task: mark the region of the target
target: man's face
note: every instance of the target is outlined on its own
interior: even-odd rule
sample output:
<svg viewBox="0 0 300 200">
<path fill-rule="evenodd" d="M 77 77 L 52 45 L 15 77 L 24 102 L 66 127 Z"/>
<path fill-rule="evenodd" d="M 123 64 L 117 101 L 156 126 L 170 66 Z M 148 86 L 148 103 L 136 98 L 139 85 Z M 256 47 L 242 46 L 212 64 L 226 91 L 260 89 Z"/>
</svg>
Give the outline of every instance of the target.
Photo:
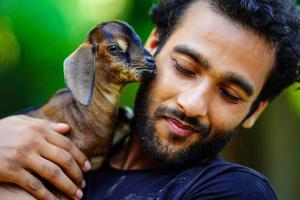
<svg viewBox="0 0 300 200">
<path fill-rule="evenodd" d="M 180 165 L 192 162 L 196 160 L 202 160 L 214 155 L 230 140 L 234 131 L 243 124 L 253 102 L 257 97 L 263 86 L 267 76 L 274 64 L 274 48 L 262 37 L 244 28 L 212 10 L 207 3 L 198 2 L 188 9 L 180 24 L 170 36 L 156 57 L 157 71 L 157 76 L 151 83 L 143 84 L 138 94 L 136 105 L 136 131 L 146 152 L 166 165 Z M 148 45 L 150 52 L 155 52 L 155 47 Z M 154 40 L 155 34 L 150 40 Z"/>
</svg>

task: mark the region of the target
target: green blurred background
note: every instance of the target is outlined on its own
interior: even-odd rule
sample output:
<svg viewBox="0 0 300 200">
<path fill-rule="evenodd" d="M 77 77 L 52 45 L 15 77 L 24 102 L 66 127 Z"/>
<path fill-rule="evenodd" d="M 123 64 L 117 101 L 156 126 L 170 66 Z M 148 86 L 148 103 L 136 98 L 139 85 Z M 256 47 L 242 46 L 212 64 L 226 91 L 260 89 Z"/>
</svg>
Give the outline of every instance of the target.
<svg viewBox="0 0 300 200">
<path fill-rule="evenodd" d="M 20 109 L 43 103 L 58 89 L 64 87 L 62 64 L 65 58 L 84 41 L 89 30 L 95 25 L 101 22 L 113 19 L 125 20 L 133 26 L 144 41 L 152 28 L 148 11 L 155 1 L 150 0 L 48 0 L 0 0 L 0 89 L 1 93 L 0 108 L 0 117 L 4 117 Z M 297 86 L 293 86 L 272 103 L 252 130 L 242 130 L 222 155 L 228 160 L 249 166 L 265 174 L 270 180 L 280 199 L 300 199 L 300 150 L 300 91 L 295 92 Z M 138 85 L 132 84 L 125 88 L 121 100 L 121 104 L 132 106 Z"/>
</svg>

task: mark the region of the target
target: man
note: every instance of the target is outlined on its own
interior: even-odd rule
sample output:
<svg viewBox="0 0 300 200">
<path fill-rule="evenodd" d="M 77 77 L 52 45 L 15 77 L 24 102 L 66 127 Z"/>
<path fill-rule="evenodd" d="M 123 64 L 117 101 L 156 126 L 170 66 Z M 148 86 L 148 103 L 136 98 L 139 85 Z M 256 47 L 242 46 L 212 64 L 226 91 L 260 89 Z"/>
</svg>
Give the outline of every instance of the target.
<svg viewBox="0 0 300 200">
<path fill-rule="evenodd" d="M 156 56 L 157 74 L 155 79 L 143 84 L 138 91 L 135 109 L 135 119 L 131 135 L 120 145 L 115 147 L 103 168 L 95 172 L 90 172 L 83 181 L 78 168 L 88 170 L 89 164 L 73 145 L 63 139 L 57 132 L 67 132 L 68 126 L 60 124 L 51 124 L 25 117 L 16 117 L 2 120 L 2 130 L 10 124 L 19 124 L 19 128 L 10 128 L 7 132 L 12 133 L 7 141 L 13 144 L 18 153 L 11 160 L 0 157 L 0 161 L 21 170 L 29 169 L 26 174 L 19 178 L 8 168 L 0 169 L 0 181 L 14 183 L 41 199 L 53 199 L 51 195 L 38 180 L 28 172 L 32 171 L 46 178 L 74 198 L 82 198 L 82 192 L 78 186 L 85 187 L 84 194 L 86 199 L 276 199 L 274 192 L 265 177 L 253 170 L 239 165 L 225 162 L 216 155 L 231 139 L 240 127 L 250 128 L 269 103 L 286 87 L 299 80 L 299 68 L 297 64 L 299 59 L 299 15 L 296 11 L 294 2 L 288 0 L 274 1 L 234 0 L 230 1 L 216 0 L 162 0 L 152 10 L 152 18 L 156 26 L 146 44 L 147 49 Z M 44 145 L 36 147 L 27 144 L 23 156 L 31 159 L 30 165 L 19 155 L 23 140 L 18 139 L 18 131 L 26 132 L 28 137 L 41 135 L 40 140 Z M 54 148 L 67 158 L 53 157 Z M 41 171 L 39 166 L 50 166 L 45 171 Z M 51 143 L 52 150 L 42 148 Z M 7 147 L 0 152 L 10 151 Z M 36 161 L 42 156 L 44 161 Z M 16 163 L 17 157 L 22 160 Z"/>
</svg>

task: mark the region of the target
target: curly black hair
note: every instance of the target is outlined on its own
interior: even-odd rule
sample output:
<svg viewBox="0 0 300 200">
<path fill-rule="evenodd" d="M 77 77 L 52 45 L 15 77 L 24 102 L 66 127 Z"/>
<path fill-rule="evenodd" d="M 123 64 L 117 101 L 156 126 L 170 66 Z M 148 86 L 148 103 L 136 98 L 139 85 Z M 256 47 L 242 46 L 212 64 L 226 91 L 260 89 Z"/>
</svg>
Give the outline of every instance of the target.
<svg viewBox="0 0 300 200">
<path fill-rule="evenodd" d="M 292 0 L 206 0 L 160 0 L 157 5 L 153 6 L 150 12 L 153 21 L 157 28 L 158 36 L 162 46 L 176 28 L 185 12 L 194 2 L 203 1 L 208 2 L 216 12 L 228 17 L 235 22 L 252 31 L 266 38 L 268 42 L 276 47 L 276 56 L 275 65 L 269 75 L 257 99 L 253 104 L 249 114 L 256 110 L 260 101 L 267 100 L 271 101 L 284 90 L 283 89 L 296 82 L 300 82 L 300 70 L 299 66 L 300 50 L 300 18 L 296 3 Z"/>
</svg>

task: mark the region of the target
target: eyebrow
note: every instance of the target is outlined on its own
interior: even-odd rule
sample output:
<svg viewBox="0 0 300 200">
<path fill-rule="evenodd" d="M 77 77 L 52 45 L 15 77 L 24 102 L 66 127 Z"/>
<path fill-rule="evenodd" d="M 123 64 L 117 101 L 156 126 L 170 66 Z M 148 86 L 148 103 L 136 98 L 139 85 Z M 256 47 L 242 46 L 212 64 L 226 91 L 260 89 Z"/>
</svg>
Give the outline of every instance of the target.
<svg viewBox="0 0 300 200">
<path fill-rule="evenodd" d="M 248 97 L 252 96 L 254 93 L 254 87 L 244 78 L 239 75 L 232 73 L 228 73 L 224 75 L 223 74 L 222 78 L 224 81 L 233 83 L 234 84 L 241 88 L 243 90 L 244 90 Z"/>
<path fill-rule="evenodd" d="M 178 45 L 176 46 L 175 46 L 173 51 L 177 53 L 185 55 L 191 58 L 195 61 L 205 69 L 211 69 L 212 67 L 208 59 L 203 56 L 195 50 L 190 47 L 186 45 Z M 234 73 L 225 73 L 227 74 L 223 75 L 222 76 L 223 81 L 230 82 L 236 85 L 242 89 L 246 94 L 249 97 L 253 95 L 254 93 L 254 88 L 246 79 L 241 76 Z"/>
<path fill-rule="evenodd" d="M 190 47 L 189 47 L 185 45 L 178 45 L 176 46 L 175 46 L 173 51 L 177 53 L 185 55 L 191 58 L 204 68 L 207 69 L 208 69 L 212 68 L 210 63 L 209 63 L 208 59 L 207 59 L 200 54 L 195 50 Z"/>
</svg>

